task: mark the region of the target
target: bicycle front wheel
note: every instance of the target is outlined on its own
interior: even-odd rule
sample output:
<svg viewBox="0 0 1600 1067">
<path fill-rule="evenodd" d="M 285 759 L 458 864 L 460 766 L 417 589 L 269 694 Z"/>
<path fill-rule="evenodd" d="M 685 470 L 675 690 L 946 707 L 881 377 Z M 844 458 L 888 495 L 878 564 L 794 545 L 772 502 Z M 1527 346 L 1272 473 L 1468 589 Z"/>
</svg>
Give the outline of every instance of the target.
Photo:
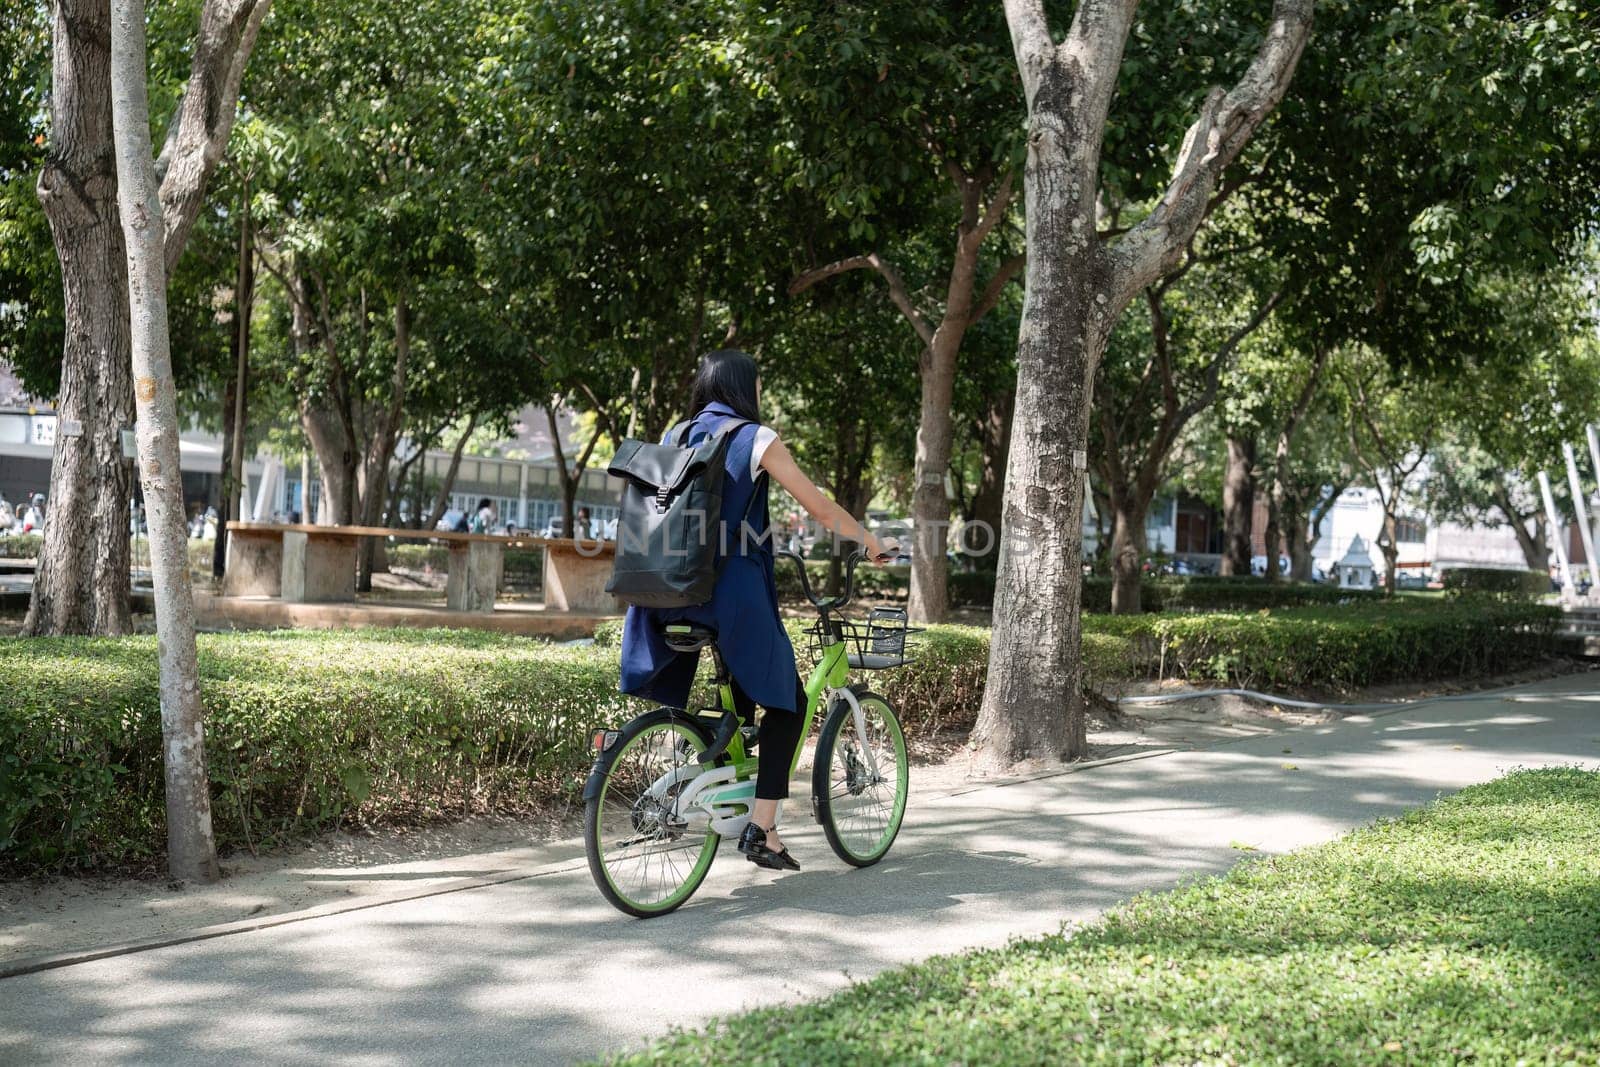
<svg viewBox="0 0 1600 1067">
<path fill-rule="evenodd" d="M 683 715 L 660 709 L 636 718 L 625 727 L 613 750 L 601 759 L 603 782 L 599 792 L 585 804 L 585 845 L 591 875 L 603 896 L 620 911 L 641 918 L 669 913 L 687 900 L 704 880 L 717 850 L 720 835 L 705 829 L 693 830 L 678 805 L 679 797 L 702 769 L 698 760 L 710 746 L 710 739 L 698 723 Z"/>
<path fill-rule="evenodd" d="M 905 736 L 894 710 L 883 698 L 868 692 L 856 693 L 860 714 L 842 696 L 833 702 L 821 730 L 813 773 L 813 787 L 818 816 L 832 850 L 845 862 L 858 867 L 874 865 L 888 852 L 901 826 L 908 794 L 908 763 Z"/>
</svg>

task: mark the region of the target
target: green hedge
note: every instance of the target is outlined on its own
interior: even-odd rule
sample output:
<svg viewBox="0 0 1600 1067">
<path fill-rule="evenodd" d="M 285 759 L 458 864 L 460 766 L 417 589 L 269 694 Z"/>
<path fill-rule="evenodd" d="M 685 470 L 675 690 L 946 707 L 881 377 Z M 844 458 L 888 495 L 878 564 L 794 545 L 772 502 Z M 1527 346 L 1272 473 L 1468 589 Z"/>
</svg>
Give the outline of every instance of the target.
<svg viewBox="0 0 1600 1067">
<path fill-rule="evenodd" d="M 1383 595 L 1380 591 L 1346 590 L 1331 584 L 1268 582 L 1263 578 L 1198 576 L 1191 577 L 1149 576 L 1141 581 L 1141 608 L 1146 612 L 1248 610 L 1345 603 L 1378 599 Z M 952 607 L 990 608 L 994 601 L 995 571 L 951 571 L 948 578 L 948 600 Z M 1081 602 L 1084 612 L 1110 613 L 1113 581 L 1105 576 L 1088 576 L 1082 581 Z M 874 573 L 893 585 L 891 594 L 904 598 L 908 582 L 907 569 L 885 569 L 876 572 L 858 571 L 858 577 Z M 800 593 L 790 565 L 787 583 L 780 571 L 780 594 L 796 599 Z"/>
<path fill-rule="evenodd" d="M 202 634 L 199 640 L 215 830 L 220 848 L 262 847 L 343 824 L 412 822 L 492 810 L 506 814 L 576 802 L 591 756 L 587 741 L 597 726 L 622 722 L 647 706 L 618 694 L 615 648 L 566 646 L 476 631 L 365 630 Z M 26 681 L 0 711 L 0 871 L 131 868 L 154 864 L 164 848 L 158 685 L 154 637 L 0 639 L 0 674 Z M 969 723 L 976 714 L 987 657 L 987 631 L 943 626 L 927 637 L 927 655 L 916 665 L 877 676 L 872 687 L 903 708 L 909 729 Z"/>
<path fill-rule="evenodd" d="M 1086 620 L 1085 628 L 1124 642 L 1117 654 L 1126 657 L 1121 672 L 1134 677 L 1170 677 L 1267 689 L 1326 689 L 1344 691 L 1377 684 L 1477 676 L 1518 669 L 1554 653 L 1557 609 L 1517 602 L 1427 601 L 1296 609 L 1248 614 L 1101 616 Z"/>
<path fill-rule="evenodd" d="M 1141 609 L 1147 613 L 1170 612 L 1242 611 L 1353 603 L 1381 599 L 1382 592 L 1343 589 L 1331 584 L 1269 582 L 1262 578 L 1203 576 L 1184 577 L 1162 576 L 1144 578 L 1141 583 Z M 1085 579 L 1082 601 L 1085 612 L 1104 613 L 1111 611 L 1112 580 L 1106 577 L 1092 576 Z"/>
<path fill-rule="evenodd" d="M 572 795 L 587 757 L 586 739 L 595 724 L 625 718 L 634 705 L 615 692 L 615 671 L 591 652 L 478 632 L 362 631 L 200 635 L 201 675 L 207 712 L 208 752 L 218 841 L 226 849 L 267 843 L 340 823 L 423 818 L 491 809 L 513 811 Z M 29 681 L 14 694 L 0 721 L 0 864 L 15 868 L 126 866 L 152 860 L 162 849 L 159 720 L 154 638 L 12 639 L 0 646 L 0 671 Z"/>
<path fill-rule="evenodd" d="M 215 828 L 222 849 L 267 845 L 338 825 L 413 822 L 490 810 L 511 813 L 575 803 L 590 756 L 587 740 L 596 726 L 621 722 L 645 706 L 616 692 L 618 623 L 607 623 L 591 647 L 565 646 L 476 631 L 331 631 L 204 634 L 199 638 Z M 21 680 L 0 710 L 0 871 L 126 868 L 156 863 L 164 843 L 155 639 L 0 638 L 0 676 Z M 1281 688 L 1333 688 L 1486 673 L 1521 667 L 1550 651 L 1555 609 L 1488 600 L 1302 609 L 1264 615 L 1084 617 L 1085 684 L 1097 688 L 1122 679 L 1163 676 Z M 988 629 L 939 625 L 921 636 L 912 665 L 863 680 L 897 706 L 912 733 L 971 727 L 979 710 L 989 651 Z"/>
<path fill-rule="evenodd" d="M 1530 600 L 1539 598 L 1550 592 L 1550 578 L 1543 571 L 1484 568 L 1451 568 L 1444 573 L 1443 582 L 1445 590 L 1452 595 L 1483 594 L 1505 599 Z"/>
<path fill-rule="evenodd" d="M 388 546 L 389 566 L 418 571 L 429 568 L 442 575 L 447 572 L 449 551 L 446 545 L 421 542 L 399 542 Z M 503 556 L 503 583 L 508 587 L 537 588 L 542 581 L 543 550 L 539 548 L 506 549 Z"/>
<path fill-rule="evenodd" d="M 17 559 L 36 559 L 42 546 L 42 534 L 27 534 L 0 536 L 0 558 Z"/>
</svg>

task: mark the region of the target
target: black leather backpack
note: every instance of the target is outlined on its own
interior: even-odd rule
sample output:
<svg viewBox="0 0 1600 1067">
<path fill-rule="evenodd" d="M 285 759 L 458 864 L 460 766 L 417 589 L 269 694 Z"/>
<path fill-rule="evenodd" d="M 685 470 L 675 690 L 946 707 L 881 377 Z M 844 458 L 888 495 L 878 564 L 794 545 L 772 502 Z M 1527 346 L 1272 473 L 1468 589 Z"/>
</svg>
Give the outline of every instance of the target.
<svg viewBox="0 0 1600 1067">
<path fill-rule="evenodd" d="M 725 454 L 734 434 L 749 421 L 733 420 L 692 447 L 687 442 L 691 424 L 685 423 L 666 437 L 669 443 L 657 444 L 625 439 L 608 467 L 608 474 L 624 479 L 613 573 L 605 589 L 626 604 L 655 609 L 701 605 L 711 600 L 726 547 L 742 536 L 741 529 L 723 530 L 721 519 L 726 475 Z"/>
</svg>

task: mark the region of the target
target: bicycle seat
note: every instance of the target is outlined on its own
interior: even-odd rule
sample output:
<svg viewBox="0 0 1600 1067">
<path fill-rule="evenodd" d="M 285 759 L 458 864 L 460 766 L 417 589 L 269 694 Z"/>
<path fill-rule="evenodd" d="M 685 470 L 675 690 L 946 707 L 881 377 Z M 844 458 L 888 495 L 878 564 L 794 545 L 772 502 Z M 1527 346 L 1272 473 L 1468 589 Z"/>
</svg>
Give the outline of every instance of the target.
<svg viewBox="0 0 1600 1067">
<path fill-rule="evenodd" d="M 717 640 L 717 630 L 700 624 L 688 622 L 664 623 L 661 628 L 664 639 L 669 648 L 679 652 L 696 652 Z"/>
</svg>

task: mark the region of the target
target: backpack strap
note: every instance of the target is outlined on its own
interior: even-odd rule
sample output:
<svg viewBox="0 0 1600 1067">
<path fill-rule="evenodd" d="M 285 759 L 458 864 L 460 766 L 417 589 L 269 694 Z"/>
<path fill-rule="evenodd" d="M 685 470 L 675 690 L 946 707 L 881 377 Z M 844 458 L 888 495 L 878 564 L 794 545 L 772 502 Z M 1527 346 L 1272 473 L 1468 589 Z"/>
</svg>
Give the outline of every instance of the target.
<svg viewBox="0 0 1600 1067">
<path fill-rule="evenodd" d="M 752 506 L 757 497 L 761 495 L 768 482 L 768 472 L 763 469 L 754 482 L 752 491 L 741 516 L 741 526 L 747 520 Z"/>
<path fill-rule="evenodd" d="M 754 481 L 754 486 L 741 515 L 740 522 L 741 526 L 745 523 L 755 500 L 760 495 L 765 483 L 769 483 L 768 473 L 763 469 Z M 683 422 L 669 431 L 663 443 L 669 443 L 675 435 L 679 438 L 676 443 L 680 447 L 686 446 L 690 429 L 694 420 L 690 419 Z M 718 434 L 730 437 L 744 427 L 750 425 L 759 426 L 760 424 L 752 420 L 738 418 L 734 416 L 718 430 Z"/>
</svg>

